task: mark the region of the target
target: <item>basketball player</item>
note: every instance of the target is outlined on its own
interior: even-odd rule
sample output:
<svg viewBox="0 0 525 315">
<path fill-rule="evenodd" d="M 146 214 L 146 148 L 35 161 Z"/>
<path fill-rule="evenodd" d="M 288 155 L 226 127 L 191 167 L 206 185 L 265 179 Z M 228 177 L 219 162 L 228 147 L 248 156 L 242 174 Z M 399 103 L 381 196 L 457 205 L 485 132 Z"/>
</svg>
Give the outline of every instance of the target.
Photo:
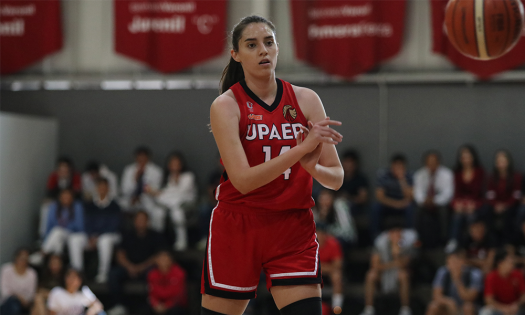
<svg viewBox="0 0 525 315">
<path fill-rule="evenodd" d="M 201 284 L 202 302 L 201 315 L 239 315 L 243 313 L 250 299 L 255 298 L 261 270 L 266 273 L 267 285 L 281 314 L 321 315 L 321 276 L 313 216 L 310 209 L 314 204 L 312 197 L 312 177 L 328 188 L 336 190 L 342 185 L 343 171 L 334 145 L 342 141 L 342 135 L 329 126 L 342 124 L 327 118 L 319 97 L 312 90 L 294 86 L 275 77 L 275 69 L 279 50 L 275 36 L 275 28 L 271 22 L 259 16 L 248 16 L 236 25 L 232 33 L 231 59 L 223 74 L 221 82 L 221 94 L 211 105 L 211 128 L 225 168 L 220 184 L 216 190 L 217 205 L 212 213 Z"/>
</svg>

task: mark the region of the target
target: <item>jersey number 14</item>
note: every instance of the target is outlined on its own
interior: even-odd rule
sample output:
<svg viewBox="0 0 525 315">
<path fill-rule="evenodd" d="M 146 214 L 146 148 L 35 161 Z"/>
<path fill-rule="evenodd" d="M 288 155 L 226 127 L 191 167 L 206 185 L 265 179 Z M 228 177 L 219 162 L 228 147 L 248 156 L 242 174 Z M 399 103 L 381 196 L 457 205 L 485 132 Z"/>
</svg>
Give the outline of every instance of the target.
<svg viewBox="0 0 525 315">
<path fill-rule="evenodd" d="M 271 146 L 263 146 L 263 151 L 265 154 L 265 162 L 271 160 Z M 287 180 L 290 178 L 291 168 L 288 168 L 284 173 L 283 171 L 284 179 Z M 284 153 L 291 149 L 291 146 L 282 146 L 279 155 L 285 154 Z"/>
</svg>

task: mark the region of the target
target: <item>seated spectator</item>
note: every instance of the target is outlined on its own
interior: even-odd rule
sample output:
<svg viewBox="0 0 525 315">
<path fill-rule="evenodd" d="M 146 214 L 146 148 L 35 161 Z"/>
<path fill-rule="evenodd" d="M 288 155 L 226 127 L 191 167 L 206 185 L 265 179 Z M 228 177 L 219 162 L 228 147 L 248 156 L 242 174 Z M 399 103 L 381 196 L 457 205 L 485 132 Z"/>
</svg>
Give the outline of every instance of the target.
<svg viewBox="0 0 525 315">
<path fill-rule="evenodd" d="M 524 304 L 525 302 L 525 283 L 523 273 L 515 268 L 515 264 L 514 257 L 503 249 L 497 253 L 495 260 L 495 267 L 493 271 L 488 274 L 485 280 L 485 287 L 484 294 L 486 306 L 480 310 L 480 315 L 498 315 L 525 314 Z"/>
<path fill-rule="evenodd" d="M 439 243 L 447 238 L 446 232 L 448 212 L 448 206 L 453 196 L 454 188 L 454 176 L 451 170 L 446 167 L 441 165 L 441 156 L 439 152 L 431 150 L 424 154 L 424 166 L 415 173 L 414 178 L 414 199 L 418 206 L 418 233 L 424 246 L 428 243 Z M 437 217 L 439 218 L 439 233 L 435 234 L 436 230 L 432 227 L 437 225 L 435 224 Z"/>
<path fill-rule="evenodd" d="M 381 232 L 381 221 L 385 215 L 405 215 L 405 223 L 407 228 L 413 228 L 415 212 L 412 197 L 413 192 L 412 189 L 413 184 L 412 177 L 407 171 L 407 162 L 405 157 L 400 154 L 395 154 L 391 159 L 389 170 L 380 171 L 378 177 L 378 185 L 376 191 L 376 196 L 378 203 L 372 208 L 371 219 L 371 230 L 373 239 Z"/>
<path fill-rule="evenodd" d="M 216 190 L 220 183 L 222 175 L 224 172 L 224 166 L 219 162 L 216 169 L 209 174 L 208 179 L 208 186 L 207 184 L 206 194 L 202 200 L 199 205 L 199 225 L 201 241 L 200 240 L 197 246 L 200 250 L 205 248 L 209 232 L 209 225 L 211 217 L 211 213 L 216 206 L 217 202 L 215 195 Z"/>
<path fill-rule="evenodd" d="M 517 210 L 521 197 L 521 190 L 522 178 L 519 173 L 514 172 L 513 162 L 510 153 L 504 150 L 500 150 L 495 154 L 494 165 L 494 171 L 489 178 L 486 196 L 489 209 L 488 213 L 490 218 L 491 226 L 500 238 L 503 244 L 511 241 L 513 232 L 515 227 L 515 222 Z"/>
<path fill-rule="evenodd" d="M 454 213 L 451 228 L 451 240 L 447 246 L 449 251 L 456 246 L 461 239 L 465 219 L 469 223 L 473 221 L 478 216 L 483 215 L 480 213 L 484 200 L 484 193 L 483 189 L 484 181 L 484 171 L 480 164 L 477 152 L 472 145 L 463 145 L 459 150 L 454 175 L 454 196 L 452 202 L 452 206 Z"/>
<path fill-rule="evenodd" d="M 112 199 L 115 199 L 118 195 L 118 182 L 116 174 L 111 171 L 108 167 L 96 161 L 91 161 L 87 164 L 85 172 L 82 175 L 82 187 L 83 199 L 87 202 L 92 201 L 97 195 L 97 183 L 98 179 L 103 178 L 107 179 L 109 186 L 108 196 Z"/>
<path fill-rule="evenodd" d="M 30 259 L 32 264 L 40 266 L 43 262 L 44 256 L 51 253 L 61 255 L 63 251 L 64 245 L 67 241 L 70 261 L 71 265 L 78 270 L 82 270 L 83 264 L 83 248 L 87 238 L 84 227 L 84 210 L 82 204 L 74 199 L 73 191 L 69 189 L 65 189 L 60 192 L 58 201 L 51 204 L 48 212 L 45 235 L 41 250 L 31 255 Z"/>
<path fill-rule="evenodd" d="M 147 185 L 146 192 L 155 197 L 158 203 L 164 207 L 168 208 L 170 215 L 175 227 L 176 241 L 174 245 L 174 249 L 179 251 L 187 249 L 188 240 L 186 222 L 186 215 L 184 206 L 190 205 L 196 202 L 197 192 L 195 181 L 195 177 L 193 173 L 187 169 L 186 162 L 181 152 L 172 152 L 167 159 L 164 177 L 163 186 L 161 190 L 157 191 Z"/>
<path fill-rule="evenodd" d="M 187 290 L 186 285 L 186 273 L 181 267 L 174 263 L 172 256 L 168 251 L 161 251 L 156 258 L 156 268 L 150 271 L 148 275 L 149 301 L 152 314 L 181 315 L 186 314 L 187 298 L 186 294 Z"/>
<path fill-rule="evenodd" d="M 466 235 L 461 245 L 462 249 L 466 251 L 467 264 L 473 267 L 479 268 L 485 274 L 491 270 L 495 253 L 496 241 L 490 233 L 487 233 L 485 222 L 479 218 L 472 223 L 470 225 L 468 229 L 468 235 Z"/>
<path fill-rule="evenodd" d="M 469 267 L 465 264 L 465 252 L 461 249 L 448 254 L 446 265 L 439 268 L 433 282 L 433 298 L 427 310 L 427 315 L 436 315 L 440 314 L 455 315 L 460 313 L 464 315 L 472 315 L 476 314 L 477 307 L 475 302 L 483 287 L 483 275 L 480 269 Z"/>
<path fill-rule="evenodd" d="M 61 285 L 63 281 L 64 277 L 64 273 L 63 262 L 61 257 L 57 255 L 50 255 L 45 269 L 44 269 L 40 278 L 38 282 L 38 289 L 34 301 L 33 307 L 31 311 L 31 315 L 47 315 L 47 300 L 50 292 L 53 288 Z"/>
<path fill-rule="evenodd" d="M 122 194 L 121 205 L 125 210 L 137 210 L 142 209 L 148 212 L 151 218 L 152 228 L 157 231 L 162 232 L 164 228 L 165 211 L 156 206 L 155 201 L 150 195 L 145 193 L 145 189 L 150 189 L 156 191 L 160 189 L 162 180 L 162 169 L 150 161 L 151 152 L 149 148 L 145 147 L 138 147 L 135 151 L 135 163 L 126 166 L 123 173 L 121 183 Z"/>
<path fill-rule="evenodd" d="M 516 262 L 521 268 L 525 268 L 525 221 L 522 221 L 519 229 L 514 235 L 512 243 L 506 244 L 506 247 L 510 253 L 514 255 Z"/>
<path fill-rule="evenodd" d="M 49 175 L 47 183 L 47 197 L 51 199 L 56 199 L 62 189 L 71 189 L 75 195 L 75 196 L 79 196 L 81 192 L 81 179 L 80 175 L 74 170 L 73 163 L 68 157 L 62 157 L 57 160 L 56 169 L 54 172 Z"/>
<path fill-rule="evenodd" d="M 323 188 L 320 192 L 317 200 L 316 205 L 313 209 L 313 213 L 315 222 L 326 224 L 328 232 L 338 238 L 343 245 L 347 245 L 353 243 L 357 240 L 357 235 L 353 220 L 349 212 L 348 204 L 345 200 L 339 199 L 335 200 L 335 193 L 331 190 Z"/>
<path fill-rule="evenodd" d="M 35 296 L 37 285 L 37 275 L 34 269 L 29 266 L 28 261 L 29 253 L 28 249 L 22 248 L 15 252 L 13 263 L 6 263 L 2 266 L 0 274 L 1 290 L 1 299 L 0 314 L 5 315 L 18 315 L 28 311 L 32 303 Z"/>
<path fill-rule="evenodd" d="M 341 162 L 344 172 L 344 178 L 343 183 L 339 191 L 342 197 L 346 198 L 350 203 L 351 211 L 353 215 L 365 213 L 365 207 L 368 200 L 368 181 L 360 169 L 360 161 L 358 153 L 354 150 L 348 150 L 343 154 Z"/>
<path fill-rule="evenodd" d="M 50 293 L 49 292 L 48 304 L 47 304 L 50 315 L 99 315 L 105 314 L 102 304 L 87 286 L 83 286 L 83 281 L 82 274 L 78 271 L 72 268 L 71 268 L 66 271 L 64 279 L 64 287 L 58 286 L 52 289 Z"/>
<path fill-rule="evenodd" d="M 98 272 L 95 281 L 99 283 L 106 283 L 112 258 L 114 245 L 120 241 L 120 237 L 119 230 L 121 218 L 121 211 L 120 207 L 116 202 L 109 194 L 109 183 L 107 179 L 100 177 L 97 181 L 97 193 L 92 201 L 85 205 L 85 217 L 86 215 L 85 229 L 88 236 L 87 243 L 83 245 L 89 250 L 98 249 L 98 259 L 99 257 Z"/>
<path fill-rule="evenodd" d="M 110 272 L 108 280 L 108 284 L 112 298 L 114 307 L 107 313 L 112 314 L 122 314 L 127 312 L 122 304 L 123 292 L 123 282 L 129 279 L 136 279 L 144 281 L 149 270 L 154 266 L 156 255 L 165 245 L 161 236 L 158 232 L 154 231 L 149 228 L 149 218 L 147 212 L 143 211 L 139 211 L 135 214 L 134 223 L 134 229 L 122 235 L 122 240 L 116 251 L 116 259 L 117 265 Z"/>
<path fill-rule="evenodd" d="M 343 278 L 342 274 L 343 258 L 343 254 L 341 246 L 335 237 L 328 234 L 326 225 L 319 222 L 316 226 L 316 230 L 319 246 L 319 257 L 321 264 L 322 272 L 323 276 L 329 277 L 331 285 L 333 289 L 332 298 L 332 309 L 338 307 L 342 308 L 344 297 L 342 293 L 343 283 L 342 285 Z"/>
<path fill-rule="evenodd" d="M 384 293 L 399 292 L 401 303 L 400 315 L 411 315 L 411 310 L 409 306 L 410 280 L 409 264 L 415 255 L 415 244 L 417 240 L 417 233 L 411 229 L 402 229 L 399 227 L 394 227 L 378 235 L 374 243 L 374 250 L 371 257 L 370 268 L 366 275 L 365 284 L 365 308 L 362 315 L 372 315 L 376 313 L 373 304 L 376 285 L 380 282 Z"/>
</svg>

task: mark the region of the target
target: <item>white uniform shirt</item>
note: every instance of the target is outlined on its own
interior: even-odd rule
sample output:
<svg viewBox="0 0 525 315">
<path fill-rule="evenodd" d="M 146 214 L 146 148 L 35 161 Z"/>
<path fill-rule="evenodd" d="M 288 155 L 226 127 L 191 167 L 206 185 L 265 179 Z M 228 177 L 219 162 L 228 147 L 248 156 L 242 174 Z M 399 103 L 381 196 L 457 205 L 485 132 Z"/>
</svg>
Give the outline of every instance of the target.
<svg viewBox="0 0 525 315">
<path fill-rule="evenodd" d="M 23 275 L 18 274 L 15 269 L 13 263 L 7 263 L 2 266 L 0 274 L 1 282 L 1 290 L 2 302 L 11 296 L 15 294 L 19 295 L 27 301 L 32 301 L 35 295 L 37 286 L 37 275 L 34 269 L 28 267 Z"/>
<path fill-rule="evenodd" d="M 439 166 L 433 178 L 434 182 L 434 203 L 439 206 L 446 206 L 452 200 L 454 192 L 454 175 L 452 171 L 446 167 L 442 166 Z M 414 198 L 419 205 L 423 204 L 427 196 L 430 183 L 432 178 L 429 170 L 425 166 L 416 172 L 414 176 Z"/>
<path fill-rule="evenodd" d="M 74 293 L 70 293 L 65 289 L 61 287 L 56 287 L 51 290 L 48 299 L 48 309 L 57 313 L 57 315 L 81 315 L 86 307 L 89 307 L 92 303 L 96 301 L 97 299 L 90 289 L 86 286 L 83 286 L 81 290 Z"/>
<path fill-rule="evenodd" d="M 109 190 L 108 194 L 111 199 L 116 198 L 118 194 L 118 182 L 116 174 L 110 170 L 105 165 L 101 165 L 99 172 L 100 176 L 107 179 L 109 186 Z M 97 188 L 97 184 L 88 172 L 84 172 L 82 175 L 82 189 L 83 193 L 95 197 L 98 195 Z"/>
<path fill-rule="evenodd" d="M 177 182 L 171 179 L 168 182 L 166 186 L 161 191 L 157 199 L 159 203 L 165 206 L 172 208 L 176 208 L 180 207 L 183 203 L 188 202 L 192 202 L 196 200 L 197 194 L 197 190 L 195 182 L 195 177 L 193 173 L 189 172 L 185 172 L 180 174 Z"/>
<path fill-rule="evenodd" d="M 129 198 L 135 192 L 137 183 L 136 178 L 137 169 L 138 167 L 136 163 L 128 165 L 124 170 L 121 182 L 122 193 L 124 196 Z M 148 185 L 154 190 L 159 190 L 161 185 L 163 174 L 162 169 L 153 163 L 150 162 L 146 164 L 144 171 L 143 180 L 144 185 Z"/>
</svg>

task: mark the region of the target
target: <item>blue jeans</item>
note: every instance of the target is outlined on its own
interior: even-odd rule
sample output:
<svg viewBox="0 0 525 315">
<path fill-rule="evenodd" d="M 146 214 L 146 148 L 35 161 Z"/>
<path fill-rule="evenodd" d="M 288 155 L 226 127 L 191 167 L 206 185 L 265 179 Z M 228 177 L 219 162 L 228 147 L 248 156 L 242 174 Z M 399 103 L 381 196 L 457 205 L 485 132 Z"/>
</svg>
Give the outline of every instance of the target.
<svg viewBox="0 0 525 315">
<path fill-rule="evenodd" d="M 21 303 L 17 297 L 13 296 L 12 296 L 5 300 L 4 303 L 1 305 L 0 310 L 0 314 L 5 315 L 16 315 L 21 314 L 24 309 Z"/>
<path fill-rule="evenodd" d="M 404 215 L 405 219 L 405 224 L 406 228 L 414 228 L 415 214 L 415 207 L 413 203 L 405 208 L 399 209 L 389 207 L 379 203 L 373 205 L 371 213 L 371 225 L 372 241 L 382 232 L 381 226 L 382 220 L 385 216 L 394 215 Z"/>
</svg>

